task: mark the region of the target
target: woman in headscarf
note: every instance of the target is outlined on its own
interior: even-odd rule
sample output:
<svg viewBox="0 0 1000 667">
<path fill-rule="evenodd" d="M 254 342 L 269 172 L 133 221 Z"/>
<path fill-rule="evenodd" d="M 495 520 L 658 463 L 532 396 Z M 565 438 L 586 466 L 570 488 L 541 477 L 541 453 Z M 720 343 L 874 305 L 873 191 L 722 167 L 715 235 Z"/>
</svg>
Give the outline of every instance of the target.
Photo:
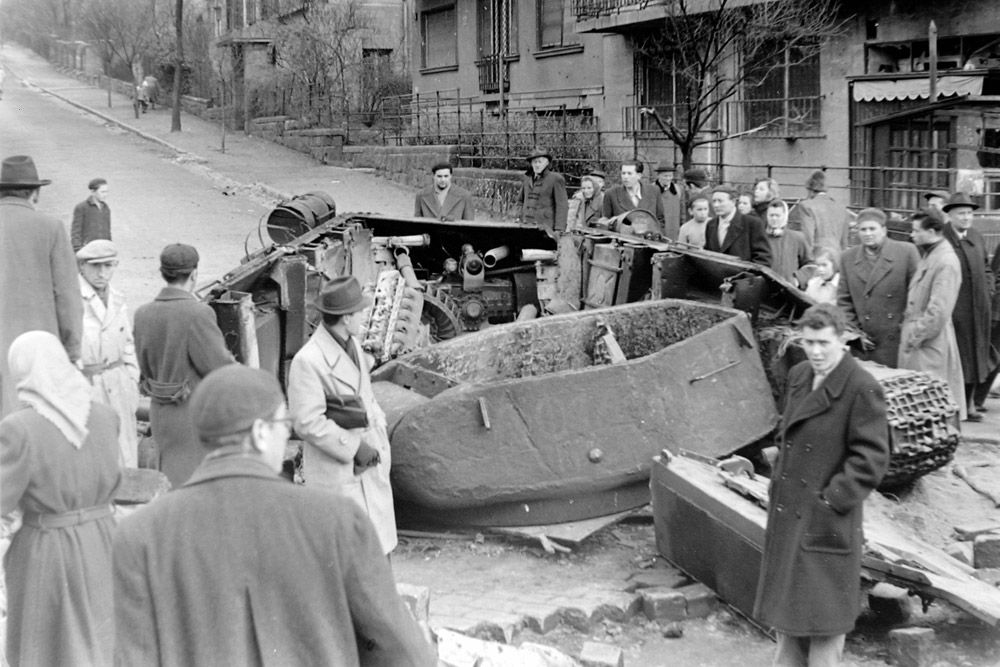
<svg viewBox="0 0 1000 667">
<path fill-rule="evenodd" d="M 16 337 L 8 351 L 9 368 L 21 407 L 0 421 L 0 491 L 3 516 L 20 508 L 23 523 L 13 537 L 4 559 L 8 601 L 6 654 L 11 666 L 100 665 L 111 663 L 114 646 L 111 565 L 112 516 L 111 503 L 121 477 L 118 461 L 118 417 L 110 407 L 91 402 L 91 388 L 81 372 L 72 365 L 60 341 L 49 332 L 31 331 Z"/>
</svg>

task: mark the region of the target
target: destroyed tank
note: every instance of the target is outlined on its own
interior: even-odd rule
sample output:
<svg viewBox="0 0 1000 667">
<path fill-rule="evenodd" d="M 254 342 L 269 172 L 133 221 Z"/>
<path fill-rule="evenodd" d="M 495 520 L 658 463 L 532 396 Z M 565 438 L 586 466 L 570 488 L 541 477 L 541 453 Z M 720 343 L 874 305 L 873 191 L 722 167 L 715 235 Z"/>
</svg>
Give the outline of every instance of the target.
<svg viewBox="0 0 1000 667">
<path fill-rule="evenodd" d="M 337 214 L 329 195 L 313 192 L 277 206 L 265 221 L 270 241 L 201 293 L 214 309 L 229 346 L 240 361 L 270 370 L 284 382 L 290 361 L 320 320 L 311 303 L 323 280 L 352 273 L 376 296 L 367 317 L 365 345 L 381 365 L 373 374 L 380 402 L 390 417 L 395 490 L 421 518 L 466 525 L 537 524 L 599 516 L 647 502 L 650 459 L 662 449 L 688 449 L 713 458 L 758 445 L 774 429 L 787 371 L 797 359 L 791 322 L 813 301 L 771 270 L 721 254 L 653 238 L 634 214 L 620 217 L 613 228 L 577 230 L 556 240 L 535 226 L 501 222 L 449 221 L 358 213 Z M 944 384 L 926 375 L 865 364 L 887 390 L 894 454 L 884 487 L 902 485 L 948 462 L 959 440 L 957 410 Z"/>
</svg>

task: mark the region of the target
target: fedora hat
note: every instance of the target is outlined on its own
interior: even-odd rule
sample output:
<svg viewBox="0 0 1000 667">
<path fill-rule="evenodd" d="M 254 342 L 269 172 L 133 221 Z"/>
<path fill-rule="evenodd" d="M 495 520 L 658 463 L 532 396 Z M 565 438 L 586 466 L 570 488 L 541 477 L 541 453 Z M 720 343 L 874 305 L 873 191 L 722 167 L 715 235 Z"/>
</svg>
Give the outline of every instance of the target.
<svg viewBox="0 0 1000 667">
<path fill-rule="evenodd" d="M 352 276 L 341 276 L 329 281 L 321 290 L 315 301 L 315 306 L 320 312 L 333 315 L 342 315 L 354 313 L 363 310 L 372 304 L 372 299 L 368 296 L 363 294 L 361 286 L 357 279 Z"/>
<path fill-rule="evenodd" d="M 48 179 L 39 179 L 33 159 L 29 156 L 20 155 L 5 158 L 0 166 L 0 188 L 31 188 L 49 185 L 52 181 Z"/>
<path fill-rule="evenodd" d="M 947 212 L 954 208 L 961 207 L 969 207 L 975 210 L 979 208 L 977 204 L 973 202 L 969 195 L 963 192 L 957 192 L 949 197 L 946 204 L 942 207 L 943 212 Z"/>
<path fill-rule="evenodd" d="M 538 157 L 544 157 L 552 161 L 553 157 L 549 151 L 543 148 L 539 147 L 535 147 L 530 153 L 526 159 L 530 162 L 532 160 Z"/>
</svg>

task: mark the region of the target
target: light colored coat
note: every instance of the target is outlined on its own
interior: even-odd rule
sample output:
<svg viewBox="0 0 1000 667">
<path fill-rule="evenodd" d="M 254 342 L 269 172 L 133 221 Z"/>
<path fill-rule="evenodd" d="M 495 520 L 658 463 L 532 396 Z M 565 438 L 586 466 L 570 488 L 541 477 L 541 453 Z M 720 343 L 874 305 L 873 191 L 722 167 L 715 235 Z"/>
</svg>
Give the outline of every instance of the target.
<svg viewBox="0 0 1000 667">
<path fill-rule="evenodd" d="M 108 301 L 107 306 L 88 282 L 80 275 L 79 282 L 84 305 L 83 334 L 81 361 L 84 366 L 122 361 L 123 365 L 108 369 L 91 377 L 93 401 L 111 406 L 118 415 L 120 422 L 119 436 L 120 464 L 125 467 L 137 468 L 137 433 L 136 412 L 139 401 L 139 371 L 128 312 L 123 295 L 112 287 L 108 286 Z"/>
<path fill-rule="evenodd" d="M 294 357 L 289 373 L 287 393 L 296 433 L 304 440 L 302 470 L 306 485 L 328 489 L 354 500 L 371 518 L 384 553 L 390 553 L 397 544 L 396 528 L 390 479 L 391 455 L 385 416 L 375 399 L 370 380 L 371 358 L 360 349 L 356 339 L 351 339 L 364 368 L 359 370 L 347 353 L 323 326 L 319 326 L 308 341 Z M 325 417 L 327 397 L 359 395 L 367 409 L 369 424 L 367 428 L 345 429 Z M 378 451 L 381 459 L 379 464 L 355 475 L 353 459 L 362 441 Z"/>
<path fill-rule="evenodd" d="M 848 241 L 850 215 L 845 207 L 838 204 L 824 191 L 810 198 L 799 201 L 789 212 L 789 227 L 803 232 L 811 249 L 821 246 L 837 250 L 847 247 Z"/>
<path fill-rule="evenodd" d="M 961 267 L 955 252 L 946 240 L 942 240 L 921 258 L 909 287 L 901 334 L 898 367 L 913 370 L 926 372 L 946 382 L 951 389 L 963 420 L 966 416 L 966 402 L 961 362 L 952 319 L 952 313 L 958 296 L 961 280 Z"/>
<path fill-rule="evenodd" d="M 19 407 L 13 383 L 6 379 L 8 349 L 15 338 L 25 332 L 35 330 L 47 331 L 59 337 L 73 362 L 79 358 L 82 333 L 82 306 L 77 279 L 77 266 L 64 225 L 57 220 L 36 211 L 28 200 L 14 197 L 3 197 L 0 201 L 0 295 L 0 378 L 0 418 Z"/>
</svg>

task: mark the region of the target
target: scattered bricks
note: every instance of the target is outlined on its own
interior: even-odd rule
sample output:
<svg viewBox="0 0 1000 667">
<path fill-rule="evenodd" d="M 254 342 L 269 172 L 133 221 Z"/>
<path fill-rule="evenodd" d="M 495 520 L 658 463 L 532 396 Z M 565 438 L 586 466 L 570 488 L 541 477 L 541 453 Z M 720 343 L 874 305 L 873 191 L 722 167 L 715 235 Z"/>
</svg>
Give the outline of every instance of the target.
<svg viewBox="0 0 1000 667">
<path fill-rule="evenodd" d="M 658 587 L 661 588 L 677 588 L 691 583 L 691 581 L 687 576 L 676 570 L 672 569 L 656 569 L 636 572 L 629 576 L 625 589 L 628 592 L 635 592 L 641 589 Z"/>
<path fill-rule="evenodd" d="M 647 588 L 640 591 L 643 603 L 643 610 L 647 618 L 651 620 L 665 620 L 669 621 L 682 620 L 687 616 L 687 601 L 684 594 L 674 589 L 660 588 Z"/>
<path fill-rule="evenodd" d="M 591 628 L 591 619 L 589 614 L 579 608 L 573 607 L 563 607 L 559 609 L 559 617 L 562 622 L 580 632 L 589 633 Z"/>
<path fill-rule="evenodd" d="M 968 541 L 950 543 L 946 549 L 946 553 L 966 565 L 972 566 L 974 561 L 974 548 L 972 542 Z"/>
<path fill-rule="evenodd" d="M 485 610 L 474 610 L 463 615 L 469 618 L 480 621 L 473 628 L 466 633 L 474 637 L 504 643 L 510 643 L 517 632 L 525 624 L 521 616 L 512 614 Z"/>
<path fill-rule="evenodd" d="M 989 533 L 977 536 L 973 542 L 974 550 L 974 568 L 995 568 L 1000 567 L 1000 534 L 995 534 Z"/>
<path fill-rule="evenodd" d="M 934 630 L 927 628 L 903 628 L 889 631 L 889 638 L 890 662 L 897 667 L 925 667 L 931 664 L 931 653 L 935 635 Z"/>
<path fill-rule="evenodd" d="M 586 641 L 583 645 L 579 658 L 583 667 L 624 667 L 624 655 L 621 647 L 603 643 Z"/>
<path fill-rule="evenodd" d="M 523 604 L 518 607 L 518 611 L 522 614 L 525 627 L 538 634 L 544 634 L 556 628 L 560 621 L 560 611 L 555 607 L 551 606 L 527 604 Z"/>
<path fill-rule="evenodd" d="M 687 617 L 692 618 L 700 618 L 705 617 L 712 613 L 718 606 L 718 598 L 712 590 L 703 584 L 697 583 L 692 585 L 682 587 L 677 591 L 683 594 L 686 600 L 686 609 Z"/>
<path fill-rule="evenodd" d="M 489 665 L 493 667 L 569 667 L 575 664 L 570 657 L 554 649 L 533 645 L 533 647 L 516 647 L 466 636 L 445 630 L 438 635 L 438 664 L 447 667 L 476 667 L 480 665 Z"/>
<path fill-rule="evenodd" d="M 868 604 L 869 608 L 881 622 L 888 624 L 898 624 L 907 621 L 910 617 L 912 612 L 908 592 L 904 589 L 884 582 L 880 582 L 874 586 L 868 595 Z"/>
<path fill-rule="evenodd" d="M 683 635 L 683 623 L 675 621 L 667 624 L 662 628 L 662 637 L 670 639 L 681 638 Z"/>
<path fill-rule="evenodd" d="M 427 623 L 429 619 L 430 597 L 430 590 L 428 587 L 415 585 L 404 583 L 398 583 L 396 587 L 398 593 L 414 617 L 417 621 Z"/>
</svg>

